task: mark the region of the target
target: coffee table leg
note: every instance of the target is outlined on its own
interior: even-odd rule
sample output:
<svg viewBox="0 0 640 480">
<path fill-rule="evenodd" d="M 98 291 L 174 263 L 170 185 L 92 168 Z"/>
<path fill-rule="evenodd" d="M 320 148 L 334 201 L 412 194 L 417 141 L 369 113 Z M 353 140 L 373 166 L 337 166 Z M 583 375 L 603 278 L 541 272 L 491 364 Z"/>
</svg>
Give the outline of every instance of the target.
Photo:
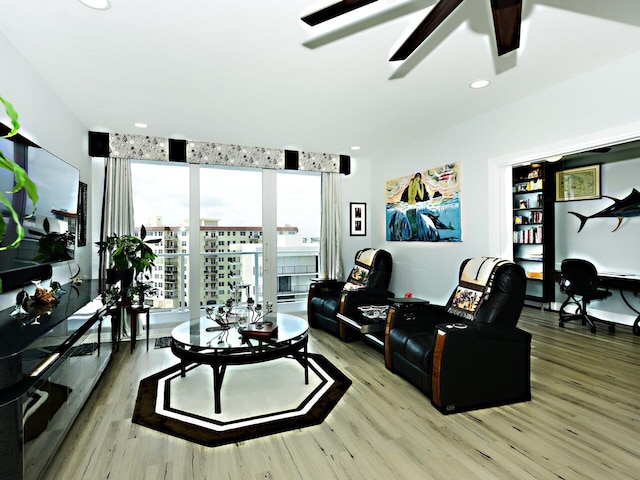
<svg viewBox="0 0 640 480">
<path fill-rule="evenodd" d="M 305 385 L 309 385 L 308 365 L 308 353 L 307 344 L 305 341 L 304 348 L 304 360 L 305 380 Z"/>
<path fill-rule="evenodd" d="M 220 395 L 222 383 L 226 369 L 226 365 L 212 365 L 213 372 L 214 388 L 214 405 L 215 413 L 221 413 L 221 402 Z"/>
</svg>

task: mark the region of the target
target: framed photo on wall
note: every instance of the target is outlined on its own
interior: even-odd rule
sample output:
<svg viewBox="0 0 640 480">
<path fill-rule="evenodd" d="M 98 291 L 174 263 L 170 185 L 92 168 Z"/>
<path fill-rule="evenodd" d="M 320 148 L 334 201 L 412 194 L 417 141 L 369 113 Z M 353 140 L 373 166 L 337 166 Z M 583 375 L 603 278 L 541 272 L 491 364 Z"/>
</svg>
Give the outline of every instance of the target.
<svg viewBox="0 0 640 480">
<path fill-rule="evenodd" d="M 87 184 L 83 182 L 79 182 L 77 217 L 77 246 L 86 246 L 87 238 Z"/>
<path fill-rule="evenodd" d="M 350 236 L 366 236 L 366 203 L 362 203 L 350 202 Z"/>
<path fill-rule="evenodd" d="M 600 187 L 600 164 L 589 166 L 563 170 L 556 172 L 556 201 L 568 201 L 592 199 L 597 199 L 601 198 Z"/>
</svg>

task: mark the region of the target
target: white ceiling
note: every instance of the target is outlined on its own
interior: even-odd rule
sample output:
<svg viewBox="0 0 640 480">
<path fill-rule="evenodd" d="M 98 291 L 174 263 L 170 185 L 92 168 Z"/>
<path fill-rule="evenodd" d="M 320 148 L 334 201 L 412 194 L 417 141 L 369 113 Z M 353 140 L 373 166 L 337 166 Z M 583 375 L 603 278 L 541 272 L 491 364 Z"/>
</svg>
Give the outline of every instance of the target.
<svg viewBox="0 0 640 480">
<path fill-rule="evenodd" d="M 89 130 L 131 133 L 195 140 L 345 154 L 366 158 L 408 143 L 638 51 L 640 47 L 640 6 L 637 0 L 524 0 L 521 49 L 497 58 L 488 0 L 466 0 L 406 62 L 392 65 L 387 59 L 433 6 L 435 0 L 382 0 L 315 28 L 307 26 L 299 18 L 333 2 L 329 0 L 112 0 L 110 11 L 90 10 L 75 0 L 1 0 L 0 5 L 0 29 Z M 482 77 L 493 82 L 486 90 L 473 90 L 467 85 Z M 134 122 L 148 123 L 148 130 L 135 129 Z M 363 147 L 357 154 L 348 150 L 353 144 Z"/>
</svg>

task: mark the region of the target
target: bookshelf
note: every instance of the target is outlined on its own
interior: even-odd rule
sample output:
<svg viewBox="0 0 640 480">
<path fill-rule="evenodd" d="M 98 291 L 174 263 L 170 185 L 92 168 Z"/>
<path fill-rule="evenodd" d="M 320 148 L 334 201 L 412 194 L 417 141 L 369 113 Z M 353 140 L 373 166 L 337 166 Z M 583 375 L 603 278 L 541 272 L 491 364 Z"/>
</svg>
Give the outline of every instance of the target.
<svg viewBox="0 0 640 480">
<path fill-rule="evenodd" d="M 552 165 L 544 161 L 529 165 L 513 167 L 513 260 L 524 268 L 527 278 L 526 299 L 542 304 L 554 301 L 554 266 L 555 260 L 554 243 L 554 174 Z"/>
</svg>

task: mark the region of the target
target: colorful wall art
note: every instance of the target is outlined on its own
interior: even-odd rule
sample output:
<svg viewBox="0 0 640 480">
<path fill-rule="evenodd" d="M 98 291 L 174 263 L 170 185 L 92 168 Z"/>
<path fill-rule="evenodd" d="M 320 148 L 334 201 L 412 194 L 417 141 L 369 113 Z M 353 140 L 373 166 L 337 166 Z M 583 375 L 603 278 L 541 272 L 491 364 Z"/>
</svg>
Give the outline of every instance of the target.
<svg viewBox="0 0 640 480">
<path fill-rule="evenodd" d="M 386 241 L 461 242 L 461 236 L 460 179 L 458 162 L 417 172 L 408 176 L 386 181 Z"/>
</svg>

